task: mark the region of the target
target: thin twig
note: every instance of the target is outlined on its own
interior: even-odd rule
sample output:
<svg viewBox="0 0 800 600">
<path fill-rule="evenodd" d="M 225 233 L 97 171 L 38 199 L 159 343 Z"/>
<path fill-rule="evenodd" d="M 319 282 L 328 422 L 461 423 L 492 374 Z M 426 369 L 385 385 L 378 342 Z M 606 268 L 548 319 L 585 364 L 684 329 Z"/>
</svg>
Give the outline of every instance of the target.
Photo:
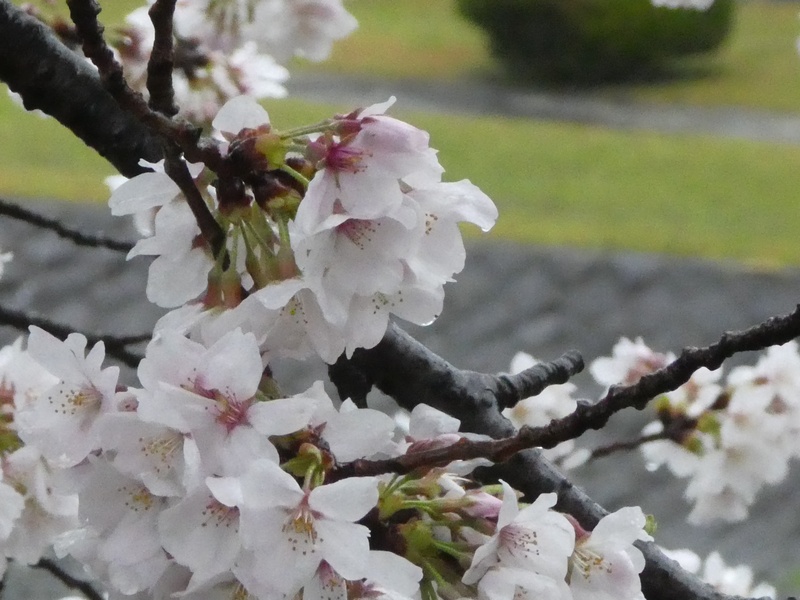
<svg viewBox="0 0 800 600">
<path fill-rule="evenodd" d="M 489 441 L 481 441 L 462 439 L 447 447 L 417 452 L 386 460 L 358 460 L 336 469 L 334 478 L 358 475 L 375 475 L 388 472 L 403 473 L 445 465 L 453 461 L 486 458 L 496 463 L 504 461 L 522 450 L 536 447 L 551 448 L 564 441 L 576 438 L 590 429 L 601 429 L 613 414 L 631 406 L 642 410 L 653 397 L 676 389 L 688 381 L 696 370 L 703 367 L 713 370 L 719 367 L 725 359 L 739 352 L 757 350 L 773 345 L 785 343 L 800 335 L 800 305 L 793 313 L 780 317 L 773 317 L 761 324 L 744 331 L 725 333 L 719 342 L 704 348 L 686 348 L 676 360 L 666 367 L 644 377 L 634 385 L 612 387 L 603 399 L 594 404 L 580 400 L 575 411 L 542 427 L 523 427 L 515 434 Z"/>
<path fill-rule="evenodd" d="M 588 459 L 589 461 L 605 457 L 618 452 L 633 450 L 649 442 L 661 440 L 671 439 L 669 433 L 665 431 L 661 432 L 645 435 L 633 440 L 615 442 L 592 450 Z"/>
<path fill-rule="evenodd" d="M 124 77 L 121 65 L 115 59 L 103 36 L 104 29 L 97 18 L 101 10 L 96 0 L 67 0 L 71 17 L 82 40 L 84 53 L 96 66 L 105 88 L 117 101 L 122 108 L 135 116 L 165 140 L 178 145 L 190 162 L 202 162 L 215 171 L 221 168 L 224 161 L 218 144 L 209 139 L 201 139 L 201 129 L 185 121 L 174 120 L 150 108 L 142 96 L 130 87 Z"/>
<path fill-rule="evenodd" d="M 64 226 L 60 221 L 43 216 L 23 208 L 18 205 L 0 199 L 0 214 L 15 219 L 22 221 L 37 227 L 53 231 L 59 236 L 81 246 L 96 247 L 101 247 L 125 253 L 129 252 L 133 247 L 132 243 L 113 239 L 104 236 L 87 234 L 75 229 Z"/>
<path fill-rule="evenodd" d="M 225 235 L 221 227 L 210 211 L 191 175 L 185 162 L 178 154 L 173 147 L 165 147 L 165 172 L 176 184 L 183 194 L 193 214 L 204 239 L 209 245 L 214 256 L 218 256 L 219 252 L 224 251 L 225 241 Z"/>
<path fill-rule="evenodd" d="M 104 600 L 104 596 L 93 587 L 90 582 L 76 578 L 69 574 L 56 563 L 49 559 L 43 558 L 37 563 L 31 566 L 35 568 L 47 571 L 67 587 L 77 590 L 90 600 Z"/>
<path fill-rule="evenodd" d="M 150 340 L 153 335 L 147 334 L 124 336 L 89 334 L 84 334 L 88 344 L 93 345 L 99 342 L 104 342 L 106 353 L 132 368 L 136 368 L 143 356 L 128 350 L 127 346 L 145 342 Z M 0 325 L 6 325 L 27 333 L 30 326 L 39 327 L 62 340 L 75 330 L 70 327 L 39 316 L 35 316 L 25 312 L 7 308 L 0 305 Z"/>
<path fill-rule="evenodd" d="M 174 100 L 174 91 L 172 81 L 172 74 L 174 66 L 173 29 L 173 18 L 176 0 L 158 0 L 149 8 L 149 15 L 154 27 L 155 33 L 154 42 L 147 68 L 147 80 L 146 84 L 150 97 L 149 104 L 150 108 L 169 117 L 175 116 L 179 110 Z"/>
</svg>

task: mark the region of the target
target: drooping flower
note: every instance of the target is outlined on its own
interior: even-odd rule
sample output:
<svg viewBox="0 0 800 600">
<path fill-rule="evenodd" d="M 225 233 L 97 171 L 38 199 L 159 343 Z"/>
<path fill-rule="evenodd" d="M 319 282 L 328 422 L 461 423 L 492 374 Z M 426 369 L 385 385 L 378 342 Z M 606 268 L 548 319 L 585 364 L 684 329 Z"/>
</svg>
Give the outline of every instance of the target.
<svg viewBox="0 0 800 600">
<path fill-rule="evenodd" d="M 591 533 L 579 532 L 571 562 L 568 579 L 573 600 L 644 600 L 639 575 L 644 568 L 645 564 L 642 552 L 632 545 L 637 540 L 652 541 L 652 537 L 643 530 L 647 520 L 639 507 L 626 507 L 603 517 L 594 528 Z"/>
<path fill-rule="evenodd" d="M 575 542 L 575 532 L 569 521 L 561 514 L 551 510 L 557 499 L 556 493 L 541 494 L 534 503 L 520 510 L 515 491 L 503 481 L 503 504 L 499 514 L 495 533 L 482 545 L 475 552 L 471 565 L 461 580 L 467 584 L 478 583 L 492 569 L 505 569 L 520 570 L 540 580 L 539 589 L 563 587 L 567 573 L 568 559 L 572 554 Z M 490 575 L 490 583 L 495 581 L 496 575 Z"/>
</svg>

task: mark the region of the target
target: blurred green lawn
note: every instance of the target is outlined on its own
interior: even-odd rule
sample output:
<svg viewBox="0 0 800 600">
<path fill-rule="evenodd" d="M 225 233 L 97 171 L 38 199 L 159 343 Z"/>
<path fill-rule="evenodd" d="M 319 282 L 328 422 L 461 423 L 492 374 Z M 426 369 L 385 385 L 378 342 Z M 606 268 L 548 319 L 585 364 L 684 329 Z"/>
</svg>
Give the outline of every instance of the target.
<svg viewBox="0 0 800 600">
<path fill-rule="evenodd" d="M 502 215 L 492 236 L 526 242 L 564 244 L 732 258 L 760 265 L 800 264 L 800 220 L 796 192 L 800 161 L 800 147 L 689 135 L 612 131 L 597 127 L 496 118 L 467 117 L 393 112 L 430 131 L 450 180 L 469 178 L 484 189 L 498 204 Z M 453 16 L 451 0 L 353 0 L 349 5 L 362 23 L 357 35 L 338 46 L 328 69 L 393 77 L 481 77 L 492 70 L 479 33 Z M 727 103 L 724 89 L 743 90 L 738 97 L 758 107 L 789 108 L 792 94 L 800 106 L 800 61 L 792 46 L 800 28 L 792 6 L 749 2 L 741 5 L 741 18 L 730 47 L 714 63 L 715 74 L 706 79 L 691 79 L 645 88 L 628 88 L 614 93 L 635 94 L 658 100 Z M 106 163 L 55 123 L 28 115 L 1 98 L 0 111 L 0 194 L 7 197 L 46 197 L 76 200 L 104 200 L 108 195 L 101 178 L 113 172 Z M 291 100 L 266 103 L 277 128 L 309 122 L 353 107 L 313 105 Z M 112 24 L 133 2 L 106 2 L 115 14 L 103 13 Z"/>
</svg>

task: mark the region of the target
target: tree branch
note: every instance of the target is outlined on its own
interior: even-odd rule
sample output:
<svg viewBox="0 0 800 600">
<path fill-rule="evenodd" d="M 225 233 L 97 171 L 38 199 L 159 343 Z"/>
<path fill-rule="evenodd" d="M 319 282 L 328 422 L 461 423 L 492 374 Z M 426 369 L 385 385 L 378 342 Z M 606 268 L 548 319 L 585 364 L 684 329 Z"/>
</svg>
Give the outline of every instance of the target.
<svg viewBox="0 0 800 600">
<path fill-rule="evenodd" d="M 394 398 L 402 406 L 410 410 L 418 404 L 425 403 L 462 419 L 462 430 L 485 434 L 495 438 L 514 437 L 514 426 L 500 415 L 496 392 L 501 388 L 496 377 L 457 369 L 392 324 L 381 342 L 373 349 L 356 351 L 350 360 L 340 359 L 330 370 L 331 379 L 341 394 L 352 394 L 362 402 L 373 385 Z M 704 366 L 710 369 L 718 368 L 725 359 L 738 352 L 762 349 L 772 345 L 785 343 L 800 335 L 800 306 L 792 314 L 774 318 L 742 332 L 724 334 L 719 342 L 705 348 L 688 348 L 669 366 L 643 378 L 636 385 L 612 388 L 597 405 L 580 404 L 575 412 L 542 428 L 527 428 L 530 436 L 547 448 L 597 426 L 602 427 L 613 413 L 626 407 L 643 408 L 652 397 L 677 388 L 688 380 L 694 371 Z M 502 478 L 531 499 L 542 493 L 557 492 L 559 500 L 557 508 L 572 515 L 587 529 L 593 529 L 606 512 L 560 473 L 535 450 L 526 450 L 517 454 L 507 461 L 483 471 L 484 476 L 493 480 Z M 638 543 L 648 563 L 641 576 L 644 595 L 650 600 L 723 600 L 729 598 L 680 568 L 675 562 L 665 557 L 653 543 Z"/>
<path fill-rule="evenodd" d="M 119 104 L 121 108 L 133 115 L 165 140 L 180 147 L 189 162 L 202 162 L 215 171 L 221 169 L 224 161 L 218 145 L 211 139 L 201 139 L 202 129 L 187 122 L 175 120 L 151 109 L 140 94 L 130 87 L 124 77 L 121 66 L 115 59 L 103 36 L 104 27 L 96 20 L 101 9 L 95 0 L 67 0 L 71 17 L 83 42 L 83 51 L 97 67 L 104 86 Z"/>
<path fill-rule="evenodd" d="M 68 588 L 77 590 L 89 600 L 104 600 L 104 596 L 93 587 L 90 582 L 73 577 L 52 560 L 44 558 L 31 567 L 46 570 Z"/>
<path fill-rule="evenodd" d="M 155 30 L 155 38 L 147 68 L 147 88 L 150 95 L 149 107 L 169 117 L 175 116 L 179 110 L 174 101 L 174 92 L 172 82 L 172 77 L 174 62 L 173 35 L 173 18 L 176 0 L 158 0 L 149 8 L 149 14 Z"/>
<path fill-rule="evenodd" d="M 141 158 L 156 163 L 162 156 L 159 140 L 145 126 L 132 115 L 122 110 L 112 97 L 103 87 L 96 71 L 83 59 L 67 48 L 48 27 L 7 0 L 0 1 L 0 79 L 22 97 L 26 110 L 39 109 L 56 119 L 107 160 L 123 175 L 132 177 L 145 171 L 138 163 Z"/>
<path fill-rule="evenodd" d="M 106 248 L 117 251 L 127 253 L 132 249 L 133 243 L 125 242 L 106 237 L 87 234 L 77 230 L 66 227 L 60 221 L 39 215 L 13 203 L 0 199 L 0 214 L 15 219 L 22 221 L 34 226 L 53 231 L 59 236 L 81 246 Z"/>
<path fill-rule="evenodd" d="M 153 334 L 147 334 L 124 336 L 89 334 L 84 334 L 88 344 L 93 345 L 99 342 L 104 342 L 106 353 L 132 368 L 136 368 L 143 356 L 128 350 L 127 346 L 149 341 Z M 25 312 L 7 308 L 0 305 L 0 325 L 6 325 L 27 333 L 30 326 L 37 326 L 62 340 L 75 330 L 68 326 L 40 317 L 29 314 Z"/>
</svg>

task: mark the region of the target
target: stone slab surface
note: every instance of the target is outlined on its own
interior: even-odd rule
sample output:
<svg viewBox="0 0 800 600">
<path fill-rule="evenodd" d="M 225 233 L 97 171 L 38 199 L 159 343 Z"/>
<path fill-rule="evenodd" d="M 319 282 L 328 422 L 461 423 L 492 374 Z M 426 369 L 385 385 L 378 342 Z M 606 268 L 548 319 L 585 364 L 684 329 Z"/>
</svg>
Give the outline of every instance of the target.
<svg viewBox="0 0 800 600">
<path fill-rule="evenodd" d="M 448 285 L 444 315 L 430 328 L 407 327 L 410 332 L 458 367 L 489 372 L 504 371 L 517 349 L 547 360 L 572 347 L 581 351 L 587 362 L 608 352 L 620 336 L 642 336 L 654 349 L 678 351 L 683 345 L 704 345 L 715 342 L 723 330 L 745 328 L 775 314 L 789 313 L 800 300 L 800 271 L 761 272 L 736 265 L 640 254 L 619 254 L 593 250 L 532 247 L 493 242 L 469 243 L 467 265 L 456 283 Z M 78 248 L 50 234 L 13 221 L 0 220 L 0 250 L 14 250 L 15 258 L 0 281 L 0 304 L 32 310 L 85 331 L 133 334 L 148 330 L 162 312 L 145 300 L 146 259 L 137 259 L 127 265 L 122 255 L 111 251 Z M 667 548 L 690 547 L 703 554 L 717 547 L 728 561 L 747 562 L 789 594 L 786 577 L 800 566 L 800 469 L 796 465 L 783 485 L 763 490 L 752 512 L 757 517 L 743 524 L 691 528 L 684 519 L 689 507 L 682 499 L 684 485 L 660 472 L 648 473 L 637 454 L 604 459 L 574 473 L 575 479 L 598 501 L 610 510 L 636 503 L 659 521 L 658 541 Z M 133 234 L 125 220 L 113 220 L 102 207 L 28 201 L 28 208 L 56 216 L 84 229 L 132 240 Z M 63 596 L 63 590 L 38 575 L 15 573 L 4 600 L 45 599 Z M 613 436 L 635 437 L 647 417 L 635 412 L 614 417 L 611 429 L 580 441 L 591 446 Z M 285 364 L 279 370 L 289 391 L 298 391 L 325 373 L 324 365 Z M 584 373 L 576 379 L 585 397 L 595 397 L 601 392 Z M 9 343 L 18 333 L 0 326 L 0 343 Z M 126 382 L 133 383 L 131 372 L 126 373 Z"/>
</svg>

